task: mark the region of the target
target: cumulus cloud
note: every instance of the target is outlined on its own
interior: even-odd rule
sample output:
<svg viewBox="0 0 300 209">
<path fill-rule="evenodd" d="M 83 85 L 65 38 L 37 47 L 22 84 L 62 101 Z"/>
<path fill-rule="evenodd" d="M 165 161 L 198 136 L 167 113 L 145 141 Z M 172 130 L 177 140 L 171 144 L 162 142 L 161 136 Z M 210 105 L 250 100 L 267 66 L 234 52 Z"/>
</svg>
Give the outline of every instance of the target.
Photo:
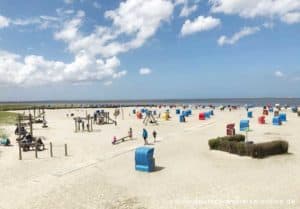
<svg viewBox="0 0 300 209">
<path fill-rule="evenodd" d="M 184 4 L 183 8 L 182 8 L 179 16 L 182 17 L 187 17 L 191 14 L 195 12 L 198 8 L 197 4 L 195 4 L 191 6 L 188 5 L 188 3 L 184 3 Z"/>
<path fill-rule="evenodd" d="M 209 0 L 211 7 L 211 11 L 215 13 L 234 14 L 238 15 L 244 18 L 248 18 L 263 17 L 272 19 L 274 18 L 278 18 L 285 21 L 285 16 L 293 12 L 300 11 L 300 0 Z"/>
<path fill-rule="evenodd" d="M 105 85 L 109 85 L 113 80 L 125 76 L 127 72 L 123 70 L 117 70 L 120 66 L 120 62 L 117 55 L 123 52 L 143 46 L 147 40 L 154 35 L 163 22 L 168 22 L 172 15 L 174 7 L 173 2 L 169 0 L 154 0 L 150 1 L 138 0 L 128 0 L 120 3 L 119 7 L 114 10 L 106 11 L 105 16 L 113 24 L 110 26 L 95 26 L 95 28 L 90 34 L 82 33 L 81 27 L 84 23 L 85 17 L 85 13 L 81 11 L 74 12 L 73 10 L 67 11 L 59 8 L 57 12 L 61 27 L 54 32 L 54 38 L 66 43 L 68 51 L 74 55 L 74 61 L 67 63 L 61 61 L 48 60 L 42 56 L 32 55 L 23 56 L 3 51 L 0 53 L 0 84 L 21 86 L 28 85 L 40 85 L 59 82 L 82 83 L 87 83 L 91 81 L 103 81 Z M 50 17 L 43 16 L 43 19 L 51 20 Z M 18 24 L 28 24 L 26 23 L 18 20 Z"/>
<path fill-rule="evenodd" d="M 95 1 L 93 3 L 93 7 L 97 9 L 101 9 L 101 4 Z"/>
<path fill-rule="evenodd" d="M 276 71 L 275 71 L 274 75 L 277 77 L 281 78 L 284 77 L 284 73 L 278 70 Z"/>
<path fill-rule="evenodd" d="M 221 46 L 226 45 L 224 44 L 232 45 L 239 41 L 240 39 L 253 34 L 254 34 L 261 30 L 260 29 L 259 27 L 244 27 L 243 29 L 233 35 L 232 37 L 222 36 L 218 39 L 218 44 Z"/>
<path fill-rule="evenodd" d="M 206 17 L 202 16 L 198 16 L 194 21 L 188 20 L 186 20 L 181 29 L 181 35 L 184 36 L 192 34 L 198 32 L 207 31 L 212 29 L 220 25 L 221 23 L 221 21 L 219 19 L 211 17 L 211 16 Z"/>
<path fill-rule="evenodd" d="M 30 55 L 23 57 L 19 55 L 3 51 L 0 51 L 0 83 L 6 85 L 26 86 L 35 85 L 41 85 L 50 83 L 61 82 L 79 83 L 81 82 L 102 80 L 112 78 L 116 79 L 126 74 L 126 71 L 122 71 L 118 72 L 117 69 L 120 65 L 120 61 L 115 57 L 107 59 L 97 59 L 88 55 L 83 51 L 75 56 L 74 60 L 70 63 L 65 63 L 60 61 L 48 60 L 41 56 L 34 55 Z"/>
<path fill-rule="evenodd" d="M 9 19 L 5 17 L 0 15 L 0 28 L 8 27 L 9 25 L 10 20 Z"/>
<path fill-rule="evenodd" d="M 148 68 L 142 68 L 139 70 L 139 74 L 142 75 L 148 75 L 152 73 L 152 70 Z"/>
<path fill-rule="evenodd" d="M 138 48 L 144 45 L 145 42 L 154 35 L 163 22 L 168 22 L 173 12 L 173 4 L 167 0 L 154 0 L 150 1 L 136 0 L 128 0 L 124 2 L 121 2 L 119 7 L 114 10 L 106 11 L 105 16 L 107 19 L 112 21 L 112 27 L 96 26 L 94 31 L 91 33 L 86 35 L 82 34 L 79 30 L 82 23 L 84 15 L 78 15 L 70 21 L 66 21 L 63 28 L 59 31 L 56 32 L 55 37 L 57 40 L 61 40 L 67 43 L 70 52 L 75 53 L 84 49 L 89 53 L 93 55 L 97 55 L 105 57 L 109 57 L 114 56 L 132 49 Z M 125 41 L 120 41 L 120 37 Z M 128 37 L 125 40 L 124 37 Z"/>
<path fill-rule="evenodd" d="M 300 23 L 300 12 L 290 12 L 292 13 L 288 13 L 284 15 L 281 19 L 283 22 L 290 24 Z"/>
</svg>

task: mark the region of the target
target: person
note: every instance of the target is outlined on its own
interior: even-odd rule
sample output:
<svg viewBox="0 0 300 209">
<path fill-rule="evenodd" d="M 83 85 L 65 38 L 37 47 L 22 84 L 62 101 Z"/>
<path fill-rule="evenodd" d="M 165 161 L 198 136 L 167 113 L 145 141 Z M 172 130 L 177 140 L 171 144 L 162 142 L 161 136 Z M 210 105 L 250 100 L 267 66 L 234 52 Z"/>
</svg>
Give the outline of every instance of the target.
<svg viewBox="0 0 300 209">
<path fill-rule="evenodd" d="M 142 133 L 144 141 L 144 144 L 147 145 L 148 143 L 147 139 L 148 137 L 148 133 L 146 129 L 144 127 L 143 129 L 143 133 Z"/>
<path fill-rule="evenodd" d="M 154 130 L 152 134 L 153 134 L 154 142 L 156 142 L 157 132 Z"/>
</svg>

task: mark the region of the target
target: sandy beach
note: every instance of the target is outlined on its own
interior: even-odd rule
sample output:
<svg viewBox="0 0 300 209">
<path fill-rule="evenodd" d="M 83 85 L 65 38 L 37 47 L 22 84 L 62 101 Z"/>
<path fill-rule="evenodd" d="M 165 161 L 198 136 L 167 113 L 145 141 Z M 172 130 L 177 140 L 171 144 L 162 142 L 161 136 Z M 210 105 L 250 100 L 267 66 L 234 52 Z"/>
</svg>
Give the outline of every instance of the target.
<svg viewBox="0 0 300 209">
<path fill-rule="evenodd" d="M 146 126 L 132 112 L 133 108 L 123 108 L 124 115 L 117 118 L 118 125 L 93 125 L 94 132 L 74 132 L 74 122 L 72 118 L 65 115 L 73 113 L 77 116 L 84 116 L 87 112 L 91 114 L 97 109 L 46 110 L 46 117 L 49 127 L 43 129 L 41 124 L 34 124 L 34 135 L 45 137 L 46 150 L 38 153 L 38 159 L 35 159 L 34 151 L 23 152 L 23 160 L 18 160 L 18 147 L 14 133 L 15 126 L 4 126 L 12 142 L 12 147 L 0 147 L 0 209 L 78 209 L 111 208 L 158 209 L 191 208 L 211 209 L 242 208 L 270 208 L 274 209 L 291 208 L 295 209 L 300 208 L 300 156 L 299 125 L 300 117 L 288 110 L 283 110 L 287 115 L 287 122 L 280 126 L 272 126 L 272 115 L 267 116 L 265 125 L 258 124 L 257 118 L 262 114 L 262 108 L 253 108 L 253 118 L 249 120 L 251 130 L 248 134 L 248 139 L 256 143 L 275 140 L 286 140 L 289 144 L 289 154 L 272 156 L 262 159 L 254 159 L 250 157 L 243 157 L 219 151 L 211 151 L 208 146 L 208 139 L 226 135 L 226 124 L 234 122 L 238 133 L 239 121 L 247 117 L 247 111 L 243 108 L 231 111 L 226 111 L 215 110 L 215 115 L 204 121 L 198 120 L 198 114 L 203 109 L 193 109 L 192 115 L 186 118 L 186 123 L 180 123 L 174 108 L 170 110 L 171 119 L 167 121 L 158 118 L 158 125 L 150 124 Z M 149 140 L 150 146 L 155 148 L 154 154 L 157 171 L 149 173 L 135 171 L 134 152 L 137 147 L 143 146 L 142 131 L 144 127 L 151 133 L 155 129 L 158 134 L 158 142 L 154 143 L 151 134 Z M 114 135 L 118 138 L 126 136 L 130 126 L 133 130 L 133 139 L 114 145 L 111 142 Z M 49 154 L 49 142 L 53 143 L 53 159 Z M 64 157 L 64 144 L 68 145 L 68 156 Z M 149 108 L 162 113 L 165 109 Z M 106 109 L 112 113 L 115 109 Z"/>
</svg>

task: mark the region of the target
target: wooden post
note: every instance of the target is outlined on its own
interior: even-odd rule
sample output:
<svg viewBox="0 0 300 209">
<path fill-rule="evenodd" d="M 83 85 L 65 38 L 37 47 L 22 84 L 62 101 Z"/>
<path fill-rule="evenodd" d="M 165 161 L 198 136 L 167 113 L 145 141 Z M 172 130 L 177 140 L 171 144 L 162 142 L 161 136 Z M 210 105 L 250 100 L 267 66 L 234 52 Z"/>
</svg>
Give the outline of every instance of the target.
<svg viewBox="0 0 300 209">
<path fill-rule="evenodd" d="M 34 119 L 36 118 L 36 107 L 34 105 L 33 109 Z"/>
<path fill-rule="evenodd" d="M 87 118 L 88 122 L 87 120 L 88 126 L 88 132 L 90 132 L 90 115 L 87 115 Z"/>
<path fill-rule="evenodd" d="M 91 131 L 93 131 L 93 124 L 92 126 L 93 122 L 91 122 Z M 91 120 L 92 120 L 92 119 L 91 118 Z"/>
<path fill-rule="evenodd" d="M 76 119 L 74 120 L 75 126 L 75 132 L 77 132 L 77 120 Z"/>
<path fill-rule="evenodd" d="M 20 132 L 21 128 L 21 116 L 19 113 L 18 118 L 18 135 L 19 137 L 17 138 L 21 139 L 21 130 Z"/>
<path fill-rule="evenodd" d="M 32 121 L 32 116 L 33 115 L 29 114 L 29 118 L 30 128 L 30 132 L 31 136 L 33 136 L 33 132 Z"/>
<path fill-rule="evenodd" d="M 19 147 L 18 145 L 19 151 L 19 160 L 22 160 L 22 152 L 20 144 L 20 142 L 18 143 Z"/>
<path fill-rule="evenodd" d="M 52 142 L 50 142 L 50 156 L 52 159 L 53 155 L 53 151 Z"/>
<path fill-rule="evenodd" d="M 35 147 L 35 157 L 37 160 L 38 156 L 38 147 L 36 142 Z"/>
<path fill-rule="evenodd" d="M 64 145 L 65 151 L 65 156 L 68 156 L 67 145 L 67 144 Z"/>
</svg>

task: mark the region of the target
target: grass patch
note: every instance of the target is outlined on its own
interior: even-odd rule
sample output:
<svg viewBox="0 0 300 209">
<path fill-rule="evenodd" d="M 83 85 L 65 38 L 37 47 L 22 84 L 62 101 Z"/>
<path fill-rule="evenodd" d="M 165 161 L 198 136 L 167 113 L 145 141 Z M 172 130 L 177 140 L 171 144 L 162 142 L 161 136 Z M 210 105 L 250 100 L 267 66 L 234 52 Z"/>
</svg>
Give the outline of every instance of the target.
<svg viewBox="0 0 300 209">
<path fill-rule="evenodd" d="M 0 125 L 11 125 L 16 123 L 17 115 L 18 115 L 17 113 L 13 113 L 9 112 L 0 111 Z M 1 134 L 1 129 L 0 132 Z"/>
</svg>

